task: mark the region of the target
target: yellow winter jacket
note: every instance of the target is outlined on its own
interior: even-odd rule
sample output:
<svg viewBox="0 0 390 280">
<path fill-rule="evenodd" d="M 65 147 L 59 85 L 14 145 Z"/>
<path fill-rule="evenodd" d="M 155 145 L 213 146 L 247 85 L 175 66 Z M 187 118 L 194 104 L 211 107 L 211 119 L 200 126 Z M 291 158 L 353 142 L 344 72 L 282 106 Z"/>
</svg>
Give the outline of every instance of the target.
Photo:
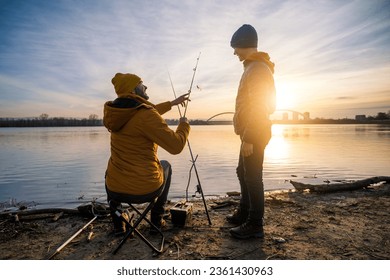
<svg viewBox="0 0 390 280">
<path fill-rule="evenodd" d="M 184 149 L 190 129 L 189 123 L 180 123 L 175 132 L 171 130 L 161 116 L 163 114 L 171 109 L 171 103 L 167 102 L 155 105 L 134 94 L 130 94 L 126 96 L 118 98 L 116 100 L 106 102 L 104 106 L 104 115 L 103 122 L 105 126 L 111 133 L 111 156 L 108 162 L 106 177 L 106 184 L 108 189 L 114 192 L 135 195 L 141 195 L 150 193 L 158 189 L 163 184 L 163 170 L 157 155 L 158 145 L 172 154 L 178 154 Z"/>
<path fill-rule="evenodd" d="M 271 62 L 268 54 L 263 52 L 258 52 L 253 54 L 244 61 L 244 71 L 241 78 L 236 99 L 235 114 L 233 120 L 235 133 L 240 136 L 241 140 L 245 142 L 254 144 L 259 143 L 267 144 L 271 136 L 271 123 L 268 116 L 273 113 L 275 109 L 275 88 L 273 76 L 274 68 L 274 64 Z"/>
</svg>

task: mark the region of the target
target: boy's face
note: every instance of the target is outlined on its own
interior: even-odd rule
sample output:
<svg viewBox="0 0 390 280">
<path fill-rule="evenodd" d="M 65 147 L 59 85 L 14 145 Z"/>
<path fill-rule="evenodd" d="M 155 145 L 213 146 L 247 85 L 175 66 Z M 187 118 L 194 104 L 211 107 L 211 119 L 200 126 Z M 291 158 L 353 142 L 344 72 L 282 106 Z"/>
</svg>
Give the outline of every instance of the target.
<svg viewBox="0 0 390 280">
<path fill-rule="evenodd" d="M 248 48 L 234 48 L 234 55 L 237 55 L 240 61 L 244 61 L 249 55 L 250 53 L 250 49 Z"/>
</svg>

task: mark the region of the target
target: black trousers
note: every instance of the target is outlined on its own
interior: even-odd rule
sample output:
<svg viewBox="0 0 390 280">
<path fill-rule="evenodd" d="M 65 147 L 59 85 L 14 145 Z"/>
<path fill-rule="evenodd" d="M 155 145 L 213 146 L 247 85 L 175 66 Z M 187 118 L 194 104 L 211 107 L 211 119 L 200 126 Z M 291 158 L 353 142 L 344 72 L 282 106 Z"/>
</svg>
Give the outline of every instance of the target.
<svg viewBox="0 0 390 280">
<path fill-rule="evenodd" d="M 241 211 L 248 213 L 248 221 L 255 223 L 261 224 L 264 216 L 264 191 L 263 178 L 262 174 L 263 170 L 264 153 L 265 145 L 254 144 L 253 154 L 247 157 L 243 157 L 240 152 L 238 167 L 237 168 L 237 175 L 239 180 L 241 192 L 241 198 L 240 205 Z"/>
<path fill-rule="evenodd" d="M 152 217 L 155 216 L 155 217 L 160 216 L 164 213 L 164 206 L 167 200 L 168 195 L 171 182 L 172 170 L 171 166 L 169 162 L 162 159 L 160 162 L 163 168 L 164 174 L 164 180 L 162 185 L 154 192 L 142 195 L 134 195 L 112 192 L 106 187 L 107 196 L 107 200 L 109 204 L 111 209 L 110 210 L 115 212 L 115 209 L 120 206 L 121 202 L 138 203 L 150 202 L 157 196 L 159 196 L 154 206 L 151 211 Z"/>
</svg>

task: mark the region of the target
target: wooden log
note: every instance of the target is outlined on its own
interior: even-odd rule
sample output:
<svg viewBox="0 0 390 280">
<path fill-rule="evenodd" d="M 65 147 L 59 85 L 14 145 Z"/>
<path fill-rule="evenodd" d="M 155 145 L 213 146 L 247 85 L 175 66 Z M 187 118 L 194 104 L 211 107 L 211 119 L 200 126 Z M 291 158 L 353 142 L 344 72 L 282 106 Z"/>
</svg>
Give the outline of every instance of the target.
<svg viewBox="0 0 390 280">
<path fill-rule="evenodd" d="M 52 217 L 52 222 L 54 222 L 58 221 L 59 218 L 63 216 L 64 212 L 60 212 L 56 214 L 55 214 L 53 218 Z"/>
<path fill-rule="evenodd" d="M 42 209 L 26 210 L 12 211 L 6 212 L 6 211 L 0 213 L 0 218 L 2 217 L 6 217 L 12 215 L 18 214 L 20 216 L 36 215 L 41 214 L 47 214 L 49 213 L 54 214 L 62 212 L 68 214 L 80 214 L 80 212 L 76 209 L 53 208 L 52 208 L 47 208 L 49 209 Z"/>
<path fill-rule="evenodd" d="M 20 221 L 27 221 L 43 219 L 53 218 L 53 215 L 55 214 L 49 213 L 40 213 L 42 214 L 26 215 L 20 215 L 19 218 Z"/>
<path fill-rule="evenodd" d="M 390 183 L 390 176 L 378 176 L 376 177 L 372 177 L 367 179 L 359 180 L 353 182 L 345 183 L 323 184 L 317 184 L 315 185 L 302 183 L 290 180 L 290 182 L 296 190 L 300 191 L 309 190 L 313 192 L 330 192 L 343 191 L 356 190 L 361 189 L 367 187 L 372 184 L 383 182 Z"/>
<path fill-rule="evenodd" d="M 43 214 L 58 214 L 60 218 L 64 214 L 72 214 L 76 215 L 83 214 L 88 214 L 93 216 L 95 212 L 95 214 L 105 214 L 109 213 L 109 208 L 105 204 L 97 203 L 81 205 L 76 209 L 60 208 L 32 209 L 34 210 L 24 210 L 6 211 L 0 212 L 0 218 L 7 217 L 11 215 L 15 215 L 17 214 L 20 216 L 34 215 Z"/>
</svg>

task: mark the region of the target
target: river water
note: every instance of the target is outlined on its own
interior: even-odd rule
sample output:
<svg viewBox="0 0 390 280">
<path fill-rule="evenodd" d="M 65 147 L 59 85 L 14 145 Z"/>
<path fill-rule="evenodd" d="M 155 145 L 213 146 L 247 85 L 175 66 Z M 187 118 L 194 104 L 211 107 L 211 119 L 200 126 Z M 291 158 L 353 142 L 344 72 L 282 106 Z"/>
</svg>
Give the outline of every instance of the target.
<svg viewBox="0 0 390 280">
<path fill-rule="evenodd" d="M 109 134 L 104 127 L 68 127 L 46 128 L 0 128 L 0 210 L 9 209 L 13 206 L 22 204 L 38 208 L 57 207 L 73 208 L 81 204 L 92 200 L 105 201 L 104 174 L 109 156 Z M 264 184 L 266 190 L 285 189 L 293 188 L 288 180 L 293 180 L 311 183 L 320 183 L 326 180 L 341 180 L 360 179 L 378 175 L 388 176 L 390 168 L 390 126 L 386 125 L 274 125 L 272 138 L 266 150 L 264 168 Z M 224 195 L 229 191 L 239 191 L 235 170 L 237 163 L 239 148 L 239 139 L 233 132 L 233 126 L 215 126 L 192 126 L 189 139 L 194 157 L 197 156 L 196 165 L 203 191 L 206 196 Z M 186 189 L 191 174 L 188 190 L 190 196 L 195 195 L 197 181 L 194 171 L 190 171 L 192 163 L 188 147 L 179 155 L 174 156 L 159 148 L 160 159 L 167 159 L 173 166 L 173 175 L 169 199 L 178 200 L 185 197 Z"/>
</svg>

